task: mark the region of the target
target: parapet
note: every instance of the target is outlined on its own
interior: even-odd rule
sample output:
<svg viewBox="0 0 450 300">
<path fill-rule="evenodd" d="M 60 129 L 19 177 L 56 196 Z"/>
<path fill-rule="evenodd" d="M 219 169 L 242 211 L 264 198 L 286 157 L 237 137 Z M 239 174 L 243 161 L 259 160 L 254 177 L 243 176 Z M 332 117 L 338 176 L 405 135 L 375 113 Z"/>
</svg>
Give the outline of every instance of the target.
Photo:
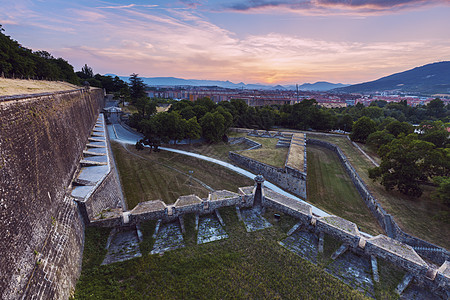
<svg viewBox="0 0 450 300">
<path fill-rule="evenodd" d="M 365 251 L 367 254 L 376 256 L 387 260 L 397 265 L 399 265 L 413 273 L 417 275 L 425 276 L 428 269 L 427 263 L 416 253 L 412 247 L 408 245 L 388 237 L 384 235 L 378 235 L 378 236 L 371 238 L 366 241 Z"/>
<path fill-rule="evenodd" d="M 356 224 L 345 219 L 341 218 L 337 216 L 328 216 L 324 217 L 321 217 L 316 220 L 316 229 L 321 232 L 324 232 L 340 239 L 354 248 L 358 247 L 360 238 L 361 238 L 360 233 Z"/>
</svg>

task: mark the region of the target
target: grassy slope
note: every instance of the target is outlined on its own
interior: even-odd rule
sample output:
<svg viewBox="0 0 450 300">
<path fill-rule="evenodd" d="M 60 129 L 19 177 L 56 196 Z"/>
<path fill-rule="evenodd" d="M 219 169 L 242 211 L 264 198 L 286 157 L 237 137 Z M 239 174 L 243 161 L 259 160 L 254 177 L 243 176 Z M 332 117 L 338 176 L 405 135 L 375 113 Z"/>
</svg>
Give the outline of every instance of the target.
<svg viewBox="0 0 450 300">
<path fill-rule="evenodd" d="M 30 94 L 50 92 L 71 90 L 81 88 L 75 85 L 60 81 L 29 80 L 14 79 L 0 78 L 0 96 Z"/>
<path fill-rule="evenodd" d="M 307 201 L 331 213 L 356 223 L 362 230 L 371 234 L 377 234 L 383 232 L 376 219 L 374 218 L 357 191 L 348 175 L 347 175 L 336 154 L 332 151 L 321 147 L 313 146 L 308 146 L 307 151 L 308 166 L 307 187 L 308 196 Z"/>
<path fill-rule="evenodd" d="M 161 199 L 167 203 L 174 203 L 180 195 L 196 194 L 201 197 L 206 197 L 209 190 L 192 179 L 189 185 L 189 175 L 188 171 L 194 171 L 193 176 L 212 188 L 218 190 L 225 189 L 236 192 L 238 187 L 244 186 L 253 185 L 253 180 L 211 163 L 182 155 L 170 153 L 163 151 L 156 153 L 151 153 L 147 150 L 137 151 L 132 147 L 128 146 L 128 150 L 135 154 L 134 156 L 125 150 L 122 145 L 116 143 L 112 143 L 112 147 L 127 201 L 128 207 L 130 210 L 140 202 L 152 200 Z M 175 171 L 169 167 L 175 168 L 183 173 Z"/>
<path fill-rule="evenodd" d="M 140 299 L 144 298 L 167 299 L 274 299 L 278 298 L 297 299 L 363 299 L 363 296 L 332 276 L 323 271 L 322 267 L 313 265 L 280 246 L 277 242 L 285 237 L 285 233 L 296 221 L 286 216 L 272 228 L 247 234 L 242 223 L 238 221 L 234 208 L 221 209 L 222 217 L 227 225 L 226 230 L 230 237 L 224 240 L 196 246 L 193 216 L 187 216 L 186 221 L 187 231 L 185 235 L 186 247 L 160 255 L 145 255 L 141 258 L 105 266 L 86 264 L 76 288 L 75 299 Z M 96 239 L 95 232 L 88 231 L 86 236 L 87 244 L 99 248 L 104 247 L 105 241 Z M 84 260 L 100 262 L 102 255 L 92 251 L 87 251 Z M 148 239 L 151 234 L 144 231 L 144 238 Z M 145 244 L 147 251 L 149 244 Z"/>
<path fill-rule="evenodd" d="M 411 234 L 440 246 L 450 249 L 450 221 L 448 217 L 443 217 L 443 212 L 448 211 L 448 207 L 445 206 L 432 200 L 430 196 L 431 191 L 430 187 L 424 186 L 424 194 L 419 198 L 414 198 L 408 197 L 396 191 L 386 191 L 382 185 L 377 182 L 373 182 L 368 176 L 368 169 L 373 167 L 373 164 L 364 156 L 350 143 L 346 137 L 317 135 L 309 133 L 307 137 L 315 138 L 331 142 L 339 146 L 352 164 L 371 191 L 381 203 L 384 209 L 393 216 L 395 220 L 403 230 Z"/>
</svg>

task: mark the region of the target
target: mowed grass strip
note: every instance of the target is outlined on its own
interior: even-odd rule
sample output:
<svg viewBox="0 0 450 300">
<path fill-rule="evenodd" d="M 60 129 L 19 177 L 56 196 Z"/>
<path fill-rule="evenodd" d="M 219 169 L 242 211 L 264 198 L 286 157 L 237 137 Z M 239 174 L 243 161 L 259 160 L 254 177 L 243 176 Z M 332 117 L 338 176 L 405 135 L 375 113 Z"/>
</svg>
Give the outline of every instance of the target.
<svg viewBox="0 0 450 300">
<path fill-rule="evenodd" d="M 92 265 L 84 269 L 77 284 L 74 299 L 279 299 L 366 299 L 363 295 L 327 273 L 322 268 L 302 259 L 278 244 L 278 241 L 286 237 L 285 232 L 296 222 L 283 214 L 280 222 L 274 223 L 274 227 L 264 230 L 250 233 L 246 232 L 243 224 L 237 218 L 234 207 L 219 210 L 226 224 L 225 229 L 229 235 L 227 239 L 200 245 L 196 244 L 193 216 L 186 216 L 185 248 L 167 252 L 162 255 L 150 255 L 146 254 L 139 258 L 106 266 Z M 90 230 L 86 235 L 87 241 L 96 238 Z M 96 248 L 104 248 L 106 241 L 94 240 L 100 244 Z M 101 261 L 102 259 L 84 256 L 84 260 Z M 144 232 L 144 243 L 152 234 Z M 84 251 L 90 255 L 96 255 L 91 251 Z M 143 228 L 153 228 L 144 224 Z"/>
<path fill-rule="evenodd" d="M 359 150 L 355 148 L 345 136 L 332 136 L 308 133 L 308 137 L 327 141 L 339 146 L 365 183 L 387 212 L 392 215 L 399 226 L 406 232 L 425 240 L 450 250 L 450 210 L 448 206 L 431 199 L 431 194 L 434 188 L 429 186 L 422 186 L 424 193 L 420 198 L 415 198 L 406 196 L 395 190 L 387 191 L 379 182 L 375 182 L 368 177 L 368 169 L 375 167 Z"/>
<path fill-rule="evenodd" d="M 322 147 L 314 146 L 307 146 L 308 171 L 307 182 L 307 201 L 333 214 L 356 223 L 365 232 L 375 235 L 383 232 L 377 221 L 373 216 L 365 204 L 339 160 L 338 156 L 332 151 Z"/>
<path fill-rule="evenodd" d="M 273 138 L 249 137 L 248 138 L 262 145 L 261 149 L 248 150 L 242 151 L 238 153 L 242 155 L 256 160 L 269 165 L 280 168 L 284 168 L 289 149 L 290 148 L 276 148 L 276 145 L 279 139 Z"/>
<path fill-rule="evenodd" d="M 238 174 L 232 171 L 211 163 L 201 160 L 183 155 L 163 151 L 150 153 L 148 149 L 142 151 L 138 151 L 132 146 L 126 146 L 127 150 L 120 144 L 112 142 L 111 144 L 129 209 L 131 209 L 141 202 L 152 200 L 161 199 L 167 204 L 174 203 L 179 196 L 193 194 L 203 197 L 208 195 L 209 190 L 195 180 L 189 180 L 189 171 L 193 171 L 192 177 L 196 178 L 213 189 L 218 190 L 226 189 L 233 192 L 237 192 L 238 187 L 244 186 L 253 185 L 253 180 Z"/>
</svg>

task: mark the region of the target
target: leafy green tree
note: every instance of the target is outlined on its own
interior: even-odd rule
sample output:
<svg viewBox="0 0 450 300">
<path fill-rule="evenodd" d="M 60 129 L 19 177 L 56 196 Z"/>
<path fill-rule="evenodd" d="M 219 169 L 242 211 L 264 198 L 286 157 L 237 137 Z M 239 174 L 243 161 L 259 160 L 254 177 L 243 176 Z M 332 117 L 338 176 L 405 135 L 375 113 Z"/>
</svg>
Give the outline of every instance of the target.
<svg viewBox="0 0 450 300">
<path fill-rule="evenodd" d="M 215 113 L 208 112 L 198 121 L 202 129 L 202 134 L 205 139 L 209 142 L 217 142 L 221 140 L 225 132 L 225 119 L 222 114 L 217 111 L 213 112 Z"/>
<path fill-rule="evenodd" d="M 433 144 L 417 139 L 417 135 L 411 134 L 394 140 L 388 144 L 381 147 L 378 152 L 382 160 L 380 166 L 369 170 L 369 177 L 374 180 L 381 179 L 381 184 L 388 190 L 396 188 L 402 193 L 411 196 L 418 197 L 423 194 L 418 181 L 427 181 L 427 170 L 429 167 L 426 158 L 430 151 L 434 148 Z"/>
<path fill-rule="evenodd" d="M 395 136 L 385 130 L 381 131 L 376 131 L 372 133 L 367 137 L 366 144 L 373 149 L 377 151 L 380 147 L 389 143 L 396 138 L 395 137 Z"/>
<path fill-rule="evenodd" d="M 337 124 L 338 128 L 346 132 L 350 132 L 352 129 L 353 124 L 353 120 L 351 116 L 348 114 L 344 114 L 339 120 Z"/>
<path fill-rule="evenodd" d="M 365 143 L 368 136 L 372 133 L 376 131 L 376 123 L 368 117 L 366 116 L 359 118 L 353 125 L 352 129 L 352 133 L 350 135 L 351 140 Z"/>
<path fill-rule="evenodd" d="M 426 107 L 427 113 L 428 116 L 433 117 L 438 119 L 444 116 L 445 112 L 444 103 L 441 99 L 437 98 L 428 103 Z"/>
<path fill-rule="evenodd" d="M 129 79 L 130 83 L 129 85 L 130 91 L 131 102 L 134 104 L 138 99 L 143 98 L 147 96 L 145 89 L 145 85 L 142 79 L 138 77 L 138 74 L 134 73 L 132 74 L 131 74 Z"/>
<path fill-rule="evenodd" d="M 387 131 L 396 137 L 397 137 L 401 134 L 407 135 L 413 133 L 414 131 L 414 129 L 412 125 L 406 122 L 400 122 L 396 120 L 387 125 L 386 128 Z"/>
<path fill-rule="evenodd" d="M 84 77 L 81 78 L 86 79 L 93 78 L 94 76 L 94 74 L 93 69 L 86 64 L 82 67 L 81 72 L 82 76 Z"/>
<path fill-rule="evenodd" d="M 438 185 L 437 189 L 432 193 L 432 197 L 433 199 L 438 200 L 447 205 L 450 205 L 450 178 L 449 176 L 443 177 L 445 176 L 439 176 L 434 178 L 433 177 L 433 182 Z"/>
<path fill-rule="evenodd" d="M 198 139 L 201 137 L 201 133 L 202 129 L 195 116 L 187 120 L 186 129 L 185 139 L 186 138 L 192 140 Z"/>
<path fill-rule="evenodd" d="M 446 124 L 441 121 L 425 121 L 420 124 L 420 132 L 421 130 L 420 138 L 426 141 L 433 143 L 436 147 L 441 148 L 447 147 L 450 143 L 450 132 L 447 131 L 447 127 L 450 127 L 450 124 Z"/>
</svg>

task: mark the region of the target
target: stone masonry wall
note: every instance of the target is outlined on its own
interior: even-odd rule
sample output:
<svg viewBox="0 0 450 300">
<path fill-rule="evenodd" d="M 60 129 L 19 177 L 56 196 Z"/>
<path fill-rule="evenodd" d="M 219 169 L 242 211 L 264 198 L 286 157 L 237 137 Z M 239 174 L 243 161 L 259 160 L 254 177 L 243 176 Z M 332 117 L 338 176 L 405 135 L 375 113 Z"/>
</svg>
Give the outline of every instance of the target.
<svg viewBox="0 0 450 300">
<path fill-rule="evenodd" d="M 109 209 L 121 207 L 125 209 L 126 202 L 124 201 L 124 197 L 118 173 L 116 167 L 113 154 L 111 150 L 109 143 L 109 138 L 107 138 L 109 156 L 110 164 L 110 172 L 87 201 L 85 204 L 88 215 L 91 219 L 96 217 L 104 211 Z M 107 130 L 105 130 L 105 134 L 107 134 Z"/>
<path fill-rule="evenodd" d="M 82 251 L 83 230 L 77 208 L 65 195 L 76 171 L 81 154 L 100 109 L 104 105 L 103 91 L 98 89 L 66 91 L 67 92 L 0 98 L 0 234 L 2 241 L 0 245 L 0 299 L 16 299 L 25 295 L 38 295 L 41 299 L 64 298 L 73 286 L 79 273 L 79 268 Z M 47 280 L 34 284 L 41 275 Z M 66 277 L 63 289 L 62 277 Z"/>
<path fill-rule="evenodd" d="M 340 148 L 333 144 L 324 141 L 312 139 L 307 139 L 307 143 L 311 145 L 317 145 L 331 150 L 337 154 L 346 171 L 366 204 L 372 213 L 386 232 L 389 237 L 394 238 L 413 247 L 420 255 L 440 265 L 444 263 L 446 260 L 450 261 L 450 253 L 445 249 L 405 233 L 396 223 L 390 214 L 385 211 L 369 190 L 354 168 L 353 168 Z"/>
<path fill-rule="evenodd" d="M 272 182 L 289 191 L 305 199 L 306 199 L 306 175 L 296 170 L 291 168 L 290 167 L 288 172 L 286 169 L 278 168 L 268 165 L 244 156 L 234 152 L 229 152 L 229 158 L 236 163 L 241 166 L 257 174 L 263 175 L 268 181 Z"/>
</svg>

